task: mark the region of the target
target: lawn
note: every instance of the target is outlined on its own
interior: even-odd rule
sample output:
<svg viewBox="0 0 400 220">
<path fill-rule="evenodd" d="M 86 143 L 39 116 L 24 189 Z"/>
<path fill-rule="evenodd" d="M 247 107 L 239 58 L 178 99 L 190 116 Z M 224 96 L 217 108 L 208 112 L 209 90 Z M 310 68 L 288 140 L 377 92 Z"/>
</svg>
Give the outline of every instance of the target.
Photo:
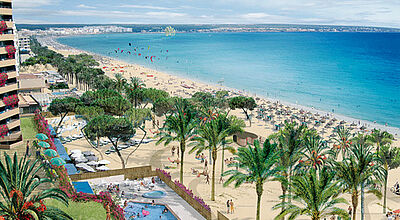
<svg viewBox="0 0 400 220">
<path fill-rule="evenodd" d="M 22 117 L 20 120 L 21 125 L 21 129 L 24 141 L 25 140 L 34 139 L 37 132 L 35 128 L 34 123 L 33 117 Z"/>
<path fill-rule="evenodd" d="M 60 202 L 56 200 L 48 200 L 45 202 L 46 206 L 50 206 L 58 208 L 62 210 L 68 214 L 75 220 L 99 220 L 106 219 L 106 212 L 102 205 L 102 204 L 94 202 L 81 203 L 69 201 L 69 206 L 67 207 Z"/>
</svg>

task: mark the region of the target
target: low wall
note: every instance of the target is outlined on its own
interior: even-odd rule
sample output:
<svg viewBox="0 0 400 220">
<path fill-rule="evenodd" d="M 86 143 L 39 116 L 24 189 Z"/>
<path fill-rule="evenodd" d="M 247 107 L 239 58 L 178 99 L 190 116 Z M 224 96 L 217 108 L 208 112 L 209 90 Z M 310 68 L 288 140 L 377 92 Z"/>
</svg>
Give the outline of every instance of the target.
<svg viewBox="0 0 400 220">
<path fill-rule="evenodd" d="M 140 167 L 136 167 L 121 169 L 117 169 L 98 172 L 90 173 L 83 173 L 70 175 L 70 179 L 73 181 L 76 181 L 90 179 L 107 177 L 112 176 L 124 175 L 124 179 L 134 179 L 148 177 L 157 176 L 156 172 L 152 170 L 151 166 L 144 166 Z"/>
<path fill-rule="evenodd" d="M 241 146 L 247 146 L 247 143 L 249 143 L 253 144 L 254 140 L 255 140 L 259 137 L 255 134 L 250 132 L 242 131 L 244 132 L 234 134 L 233 137 L 234 142 Z"/>
<path fill-rule="evenodd" d="M 219 211 L 217 211 L 217 219 L 220 220 L 229 220 L 229 218 L 227 217 Z"/>
<path fill-rule="evenodd" d="M 208 220 L 211 220 L 211 211 L 210 211 L 205 208 L 183 190 L 175 184 L 172 180 L 167 178 L 164 174 L 157 170 L 156 172 L 158 177 L 165 183 L 173 190 L 182 198 L 187 202 L 197 211 L 205 218 Z"/>
</svg>

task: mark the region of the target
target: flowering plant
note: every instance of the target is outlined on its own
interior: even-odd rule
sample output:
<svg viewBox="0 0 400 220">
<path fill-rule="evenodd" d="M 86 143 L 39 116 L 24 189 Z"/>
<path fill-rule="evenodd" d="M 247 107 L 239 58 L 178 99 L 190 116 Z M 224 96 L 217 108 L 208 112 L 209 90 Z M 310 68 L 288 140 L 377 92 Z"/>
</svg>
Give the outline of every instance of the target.
<svg viewBox="0 0 400 220">
<path fill-rule="evenodd" d="M 2 33 L 8 29 L 6 28 L 8 28 L 6 23 L 3 19 L 0 23 L 0 34 L 4 34 Z"/>
<path fill-rule="evenodd" d="M 8 74 L 4 72 L 3 72 L 1 73 L 0 74 L 0 86 L 3 87 L 8 79 Z"/>
<path fill-rule="evenodd" d="M 6 45 L 6 50 L 8 54 L 8 56 L 10 59 L 14 58 L 15 52 L 16 52 L 16 48 L 12 45 L 8 45 L 7 47 Z"/>
<path fill-rule="evenodd" d="M 201 205 L 209 211 L 211 211 L 210 207 L 205 203 L 203 199 L 199 197 L 194 195 L 192 191 L 192 190 L 189 189 L 177 180 L 175 180 L 175 184 L 190 196 L 193 198 Z"/>
<path fill-rule="evenodd" d="M 102 204 L 105 209 L 108 203 L 109 204 L 112 216 L 117 220 L 123 220 L 125 219 L 122 208 L 114 202 L 112 198 L 110 193 L 106 192 L 101 192 L 94 195 L 80 192 L 76 192 L 72 185 L 68 174 L 64 166 L 56 167 L 58 166 L 51 166 L 56 173 L 58 177 L 59 186 L 58 187 L 65 192 L 70 199 L 75 202 L 86 202 L 93 201 Z M 36 126 L 37 132 L 45 134 L 50 138 L 44 141 L 50 144 L 50 148 L 57 151 L 54 144 L 54 140 L 50 134 L 50 130 L 48 127 L 48 122 L 44 117 L 38 109 L 35 113 L 34 120 Z M 46 207 L 42 207 L 42 209 Z"/>
<path fill-rule="evenodd" d="M 3 98 L 3 101 L 6 106 L 16 107 L 14 106 L 17 105 L 18 105 L 19 99 L 18 100 L 18 95 L 16 94 L 12 95 L 11 95 Z"/>
<path fill-rule="evenodd" d="M 170 173 L 162 169 L 156 168 L 156 171 L 160 171 L 167 179 L 171 180 L 171 176 Z"/>
<path fill-rule="evenodd" d="M 7 126 L 8 125 L 1 125 L 0 128 L 0 135 L 3 139 L 4 137 L 5 136 L 6 136 L 9 130 Z"/>
</svg>

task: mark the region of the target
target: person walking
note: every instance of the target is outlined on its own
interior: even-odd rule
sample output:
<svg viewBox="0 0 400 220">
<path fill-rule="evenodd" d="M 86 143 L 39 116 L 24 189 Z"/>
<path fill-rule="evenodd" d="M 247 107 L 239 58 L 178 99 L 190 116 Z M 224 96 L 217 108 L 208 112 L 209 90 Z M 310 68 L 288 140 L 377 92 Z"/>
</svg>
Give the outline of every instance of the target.
<svg viewBox="0 0 400 220">
<path fill-rule="evenodd" d="M 230 212 L 230 203 L 229 198 L 226 203 L 227 209 L 227 214 L 231 213 Z"/>
<path fill-rule="evenodd" d="M 234 204 L 232 198 L 230 201 L 230 206 L 231 214 L 235 213 L 234 212 Z"/>
<path fill-rule="evenodd" d="M 352 207 L 350 205 L 348 208 L 348 213 L 351 218 L 352 215 Z"/>
<path fill-rule="evenodd" d="M 25 154 L 28 158 L 30 155 L 30 151 L 29 144 L 29 140 L 27 140 L 26 147 L 26 152 Z"/>
<path fill-rule="evenodd" d="M 175 146 L 173 146 L 171 150 L 172 157 L 174 157 L 175 151 Z"/>
</svg>

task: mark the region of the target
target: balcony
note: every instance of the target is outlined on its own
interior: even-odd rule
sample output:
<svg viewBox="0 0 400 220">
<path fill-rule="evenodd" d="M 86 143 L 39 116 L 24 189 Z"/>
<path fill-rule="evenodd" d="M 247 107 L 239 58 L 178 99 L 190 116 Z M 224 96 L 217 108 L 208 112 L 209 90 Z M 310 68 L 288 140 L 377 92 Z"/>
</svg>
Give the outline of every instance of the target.
<svg viewBox="0 0 400 220">
<path fill-rule="evenodd" d="M 13 91 L 18 89 L 18 84 L 16 83 L 12 83 L 14 84 L 9 84 L 2 87 L 0 87 L 0 94 L 2 94 L 8 92 Z"/>
<path fill-rule="evenodd" d="M 0 0 L 0 2 L 4 2 L 11 3 L 13 1 L 11 0 Z"/>
<path fill-rule="evenodd" d="M 19 108 L 14 108 L 14 109 L 0 113 L 0 120 L 3 120 L 13 116 L 17 114 L 19 114 Z"/>
<path fill-rule="evenodd" d="M 4 34 L 0 35 L 0 41 L 5 41 L 14 40 L 14 34 Z"/>
<path fill-rule="evenodd" d="M 18 119 L 14 119 L 9 122 L 7 124 L 8 129 L 11 130 L 16 127 L 20 126 L 20 120 Z"/>
<path fill-rule="evenodd" d="M 9 79 L 16 78 L 17 74 L 16 71 L 9 71 L 11 72 L 7 72 L 8 78 Z"/>
<path fill-rule="evenodd" d="M 10 66 L 16 65 L 16 60 L 14 59 L 8 59 L 0 61 L 0 68 Z"/>
<path fill-rule="evenodd" d="M 12 9 L 10 8 L 0 8 L 0 15 L 12 15 Z"/>
<path fill-rule="evenodd" d="M 13 131 L 15 132 L 10 132 L 12 133 L 7 136 L 3 136 L 5 137 L 3 138 L 0 137 L 0 142 L 7 141 L 12 141 L 17 139 L 21 137 L 22 133 L 21 131 Z"/>
<path fill-rule="evenodd" d="M 6 47 L 0 47 L 0 54 L 7 54 Z"/>
</svg>

